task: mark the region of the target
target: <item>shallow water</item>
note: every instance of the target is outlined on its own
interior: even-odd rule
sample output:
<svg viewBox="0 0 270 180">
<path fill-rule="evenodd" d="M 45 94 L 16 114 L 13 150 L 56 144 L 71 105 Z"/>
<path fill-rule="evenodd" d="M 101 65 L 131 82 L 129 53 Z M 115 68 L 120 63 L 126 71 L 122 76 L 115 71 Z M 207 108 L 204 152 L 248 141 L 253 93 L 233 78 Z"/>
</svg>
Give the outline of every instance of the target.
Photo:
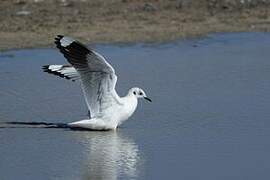
<svg viewBox="0 0 270 180">
<path fill-rule="evenodd" d="M 181 179 L 195 180 L 200 179 L 215 180 L 270 179 L 270 113 L 269 109 L 270 105 L 270 33 L 234 33 L 211 35 L 205 38 L 177 41 L 165 44 L 136 44 L 96 45 L 96 49 L 107 57 L 116 70 L 118 77 L 117 91 L 124 96 L 129 88 L 135 86 L 143 87 L 147 94 L 153 99 L 153 103 L 142 101 L 134 115 L 115 132 L 101 132 L 73 131 L 66 129 L 59 129 L 17 126 L 19 128 L 0 128 L 0 172 L 2 180 L 24 179 L 33 180 L 37 179 L 41 180 L 108 179 Z M 65 123 L 85 118 L 88 114 L 78 83 L 59 78 L 42 72 L 41 66 L 48 64 L 61 64 L 67 62 L 56 49 L 32 49 L 4 52 L 0 54 L 0 122 L 34 122 Z"/>
</svg>

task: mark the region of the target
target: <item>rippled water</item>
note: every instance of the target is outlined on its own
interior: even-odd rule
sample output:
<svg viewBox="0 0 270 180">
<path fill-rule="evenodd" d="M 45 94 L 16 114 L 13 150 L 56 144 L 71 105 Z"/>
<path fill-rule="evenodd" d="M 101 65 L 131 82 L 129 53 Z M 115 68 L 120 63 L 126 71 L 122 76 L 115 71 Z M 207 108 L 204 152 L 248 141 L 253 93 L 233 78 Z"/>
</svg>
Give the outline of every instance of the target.
<svg viewBox="0 0 270 180">
<path fill-rule="evenodd" d="M 270 179 L 270 143 L 269 139 L 270 135 L 270 33 L 234 33 L 211 35 L 205 38 L 177 41 L 165 44 L 132 44 L 98 45 L 94 48 L 107 57 L 116 70 L 118 77 L 117 91 L 124 96 L 129 88 L 135 86 L 143 87 L 148 95 L 153 99 L 153 103 L 142 101 L 134 115 L 115 132 L 101 132 L 73 131 L 66 129 L 41 128 L 42 126 L 17 126 L 10 128 L 2 124 L 0 130 L 0 172 L 2 180 L 24 179 L 33 180 L 37 179 L 42 180 L 55 179 L 59 180 L 90 179 L 184 179 L 192 180 L 203 179 L 211 180 L 230 179 L 236 180 L 247 179 Z M 42 72 L 41 66 L 48 64 L 61 64 L 67 62 L 56 49 L 31 49 L 25 50 L 11 51 L 0 53 L 0 122 L 32 122 L 65 123 L 83 119 L 87 116 L 87 109 L 78 83 L 62 79 Z"/>
</svg>

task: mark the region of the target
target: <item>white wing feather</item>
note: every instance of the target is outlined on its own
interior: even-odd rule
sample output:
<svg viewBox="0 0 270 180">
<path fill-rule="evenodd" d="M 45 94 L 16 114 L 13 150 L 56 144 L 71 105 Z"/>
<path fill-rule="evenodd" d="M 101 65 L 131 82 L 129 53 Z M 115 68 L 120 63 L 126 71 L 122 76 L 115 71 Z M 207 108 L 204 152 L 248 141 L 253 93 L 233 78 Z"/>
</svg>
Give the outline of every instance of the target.
<svg viewBox="0 0 270 180">
<path fill-rule="evenodd" d="M 73 66 L 69 65 L 47 65 L 43 66 L 44 73 L 45 72 L 49 73 L 63 78 L 70 79 L 73 81 L 74 81 L 80 78 L 80 77 L 77 71 Z"/>
<path fill-rule="evenodd" d="M 105 115 L 107 110 L 111 107 L 117 104 L 121 104 L 120 99 L 115 90 L 115 86 L 117 81 L 117 77 L 113 68 L 105 59 L 103 56 L 94 51 L 89 49 L 82 44 L 70 38 L 62 36 L 58 36 L 55 42 L 61 53 L 62 52 L 68 61 L 75 68 L 79 75 L 82 83 L 82 88 L 85 96 L 86 102 L 90 111 L 92 118 L 100 117 Z"/>
</svg>

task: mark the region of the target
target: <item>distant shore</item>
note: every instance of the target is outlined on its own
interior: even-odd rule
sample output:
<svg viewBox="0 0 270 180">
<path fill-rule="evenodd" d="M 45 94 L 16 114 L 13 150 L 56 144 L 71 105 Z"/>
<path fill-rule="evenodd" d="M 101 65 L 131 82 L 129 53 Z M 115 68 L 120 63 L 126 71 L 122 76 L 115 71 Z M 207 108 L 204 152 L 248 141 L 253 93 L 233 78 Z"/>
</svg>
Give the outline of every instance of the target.
<svg viewBox="0 0 270 180">
<path fill-rule="evenodd" d="M 74 1 L 54 0 L 2 0 L 0 8 L 0 50 L 5 50 L 17 48 L 52 47 L 54 35 L 63 34 L 77 38 L 86 43 L 104 43 L 127 42 L 161 42 L 190 37 L 203 36 L 209 33 L 218 32 L 244 32 L 255 31 L 270 32 L 270 14 L 269 10 L 270 4 L 268 1 L 249 1 L 249 3 L 243 3 L 243 1 L 231 0 L 226 1 L 208 0 L 177 0 L 173 1 L 163 0 L 112 0 L 108 1 L 102 0 L 97 0 L 93 1 L 87 0 Z"/>
</svg>

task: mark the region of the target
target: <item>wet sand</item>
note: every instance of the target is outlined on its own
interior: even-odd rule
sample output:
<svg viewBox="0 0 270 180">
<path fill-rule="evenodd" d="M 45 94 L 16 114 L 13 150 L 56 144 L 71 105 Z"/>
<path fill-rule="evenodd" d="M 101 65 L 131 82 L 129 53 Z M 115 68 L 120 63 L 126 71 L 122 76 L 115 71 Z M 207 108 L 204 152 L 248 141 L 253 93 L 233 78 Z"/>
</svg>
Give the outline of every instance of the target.
<svg viewBox="0 0 270 180">
<path fill-rule="evenodd" d="M 246 3 L 236 0 L 221 1 L 209 0 L 177 0 L 173 1 L 161 0 L 152 0 L 148 1 L 140 0 L 110 0 L 112 1 L 98 0 L 93 1 L 87 0 L 74 1 L 36 0 L 2 0 L 0 8 L 0 50 L 4 50 L 18 48 L 49 47 L 53 46 L 53 37 L 58 34 L 63 34 L 78 38 L 87 43 L 104 43 L 127 42 L 161 42 L 184 38 L 200 36 L 215 32 L 228 32 L 257 31 L 268 32 L 270 28 L 269 10 L 268 12 L 269 3 L 257 0 L 250 1 Z"/>
</svg>

